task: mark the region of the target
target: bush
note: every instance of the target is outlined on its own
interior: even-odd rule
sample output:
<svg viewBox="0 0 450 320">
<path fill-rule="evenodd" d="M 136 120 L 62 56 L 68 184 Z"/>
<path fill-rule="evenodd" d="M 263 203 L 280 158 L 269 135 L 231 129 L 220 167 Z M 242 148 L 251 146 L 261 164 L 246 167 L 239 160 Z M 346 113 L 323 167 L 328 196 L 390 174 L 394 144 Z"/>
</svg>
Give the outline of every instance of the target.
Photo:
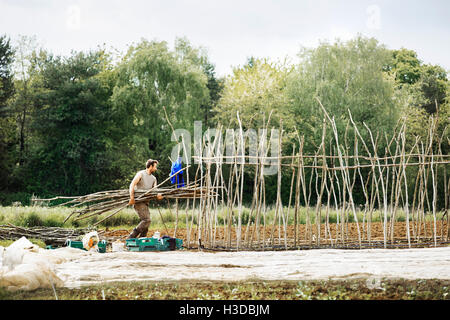
<svg viewBox="0 0 450 320">
<path fill-rule="evenodd" d="M 335 214 L 329 214 L 329 223 L 337 223 L 337 215 Z M 326 219 L 326 215 L 324 218 L 324 223 Z"/>
<path fill-rule="evenodd" d="M 34 212 L 33 212 L 30 214 L 25 216 L 23 220 L 23 226 L 30 227 L 39 226 L 43 226 L 45 225 L 43 220 L 39 215 Z"/>
<path fill-rule="evenodd" d="M 13 204 L 14 203 L 20 202 L 22 206 L 26 206 L 30 204 L 30 202 L 31 194 L 24 192 L 18 192 L 16 193 L 10 193 L 6 194 L 4 193 L 0 194 L 0 204 L 4 206 L 9 206 Z"/>
<path fill-rule="evenodd" d="M 52 217 L 47 218 L 49 219 L 44 220 L 44 226 L 49 227 L 63 227 L 63 222 L 58 220 L 59 219 Z"/>
<path fill-rule="evenodd" d="M 351 223 L 355 222 L 354 216 L 353 212 L 349 212 L 348 214 L 347 212 L 348 218 L 348 222 Z"/>
<path fill-rule="evenodd" d="M 171 212 L 167 212 L 163 214 L 162 213 L 162 218 L 164 223 L 175 222 L 175 215 L 170 213 Z M 158 212 L 159 221 L 161 218 L 159 214 Z"/>
<path fill-rule="evenodd" d="M 244 209 L 241 217 L 242 219 L 242 224 L 244 225 L 248 224 L 250 212 L 250 210 Z M 254 212 L 250 219 L 252 224 L 253 223 L 255 222 L 255 217 Z M 223 224 L 223 220 L 222 218 L 222 222 Z"/>
</svg>

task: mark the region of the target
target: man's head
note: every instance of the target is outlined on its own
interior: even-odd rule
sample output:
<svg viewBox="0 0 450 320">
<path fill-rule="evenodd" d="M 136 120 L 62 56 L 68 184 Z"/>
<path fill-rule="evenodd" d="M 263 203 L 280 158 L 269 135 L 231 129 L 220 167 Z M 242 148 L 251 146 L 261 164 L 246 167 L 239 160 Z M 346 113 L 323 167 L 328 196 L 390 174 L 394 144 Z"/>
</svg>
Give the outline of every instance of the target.
<svg viewBox="0 0 450 320">
<path fill-rule="evenodd" d="M 157 160 L 149 159 L 146 163 L 146 169 L 149 174 L 151 174 L 157 170 L 157 166 L 158 162 Z"/>
</svg>

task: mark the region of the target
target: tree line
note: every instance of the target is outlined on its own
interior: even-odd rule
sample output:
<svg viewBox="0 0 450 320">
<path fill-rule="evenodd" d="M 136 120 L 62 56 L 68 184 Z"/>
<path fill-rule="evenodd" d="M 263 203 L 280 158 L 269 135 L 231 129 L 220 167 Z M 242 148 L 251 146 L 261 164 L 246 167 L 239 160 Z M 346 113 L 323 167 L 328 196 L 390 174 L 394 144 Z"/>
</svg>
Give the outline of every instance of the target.
<svg viewBox="0 0 450 320">
<path fill-rule="evenodd" d="M 350 111 L 357 126 L 365 124 L 382 134 L 391 135 L 399 119 L 406 119 L 408 144 L 412 144 L 417 136 L 426 137 L 430 117 L 440 115 L 436 134 L 447 136 L 450 113 L 449 85 L 447 71 L 439 65 L 427 64 L 420 60 L 416 52 L 404 48 L 393 50 L 373 39 L 360 36 L 348 41 L 321 42 L 316 48 L 302 48 L 295 59 L 274 61 L 267 58 L 249 57 L 242 66 L 236 66 L 230 75 L 218 77 L 205 49 L 193 46 L 186 38 L 177 38 L 172 50 L 167 42 L 143 40 L 129 46 L 124 54 L 101 48 L 85 52 L 73 52 L 66 56 L 55 55 L 38 45 L 35 38 L 22 36 L 13 42 L 6 34 L 0 40 L 0 201 L 4 206 L 16 201 L 28 204 L 31 196 L 81 195 L 103 190 L 127 188 L 136 171 L 142 168 L 148 157 L 160 160 L 158 173 L 160 182 L 168 176 L 171 164 L 169 158 L 175 142 L 171 141 L 172 128 L 183 128 L 193 133 L 194 121 L 203 121 L 203 128 L 214 128 L 220 123 L 232 128 L 238 127 L 236 112 L 240 115 L 244 130 L 263 127 L 271 111 L 270 126 L 278 127 L 281 119 L 283 126 L 283 154 L 289 154 L 298 132 L 305 136 L 304 153 L 314 153 L 321 140 L 323 113 L 317 102 L 317 97 L 334 117 L 340 134 L 346 132 Z M 449 151 L 448 139 L 443 139 L 442 152 L 447 155 Z M 276 186 L 276 177 L 268 177 L 266 187 Z M 251 173 L 245 183 L 252 188 Z M 268 195 L 268 201 L 275 200 L 275 195 Z M 379 148 L 386 147 L 381 140 Z"/>
</svg>

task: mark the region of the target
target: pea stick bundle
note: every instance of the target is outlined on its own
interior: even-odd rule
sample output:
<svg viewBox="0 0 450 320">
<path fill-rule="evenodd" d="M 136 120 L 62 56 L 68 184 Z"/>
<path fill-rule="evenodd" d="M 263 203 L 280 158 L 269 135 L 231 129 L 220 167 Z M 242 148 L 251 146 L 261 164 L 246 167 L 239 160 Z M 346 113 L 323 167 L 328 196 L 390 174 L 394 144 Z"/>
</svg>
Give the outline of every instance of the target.
<svg viewBox="0 0 450 320">
<path fill-rule="evenodd" d="M 102 214 L 116 209 L 120 210 L 127 206 L 130 199 L 129 189 L 121 189 L 117 190 L 104 191 L 76 197 L 56 197 L 49 199 L 35 199 L 34 202 L 43 201 L 49 201 L 61 199 L 66 199 L 70 200 L 57 206 L 69 206 L 75 209 L 67 217 L 64 221 L 65 222 L 74 216 L 74 221 L 85 219 L 93 216 Z M 161 194 L 164 199 L 204 199 L 217 195 L 214 189 L 199 186 L 196 181 L 184 187 L 176 188 L 177 187 L 159 188 L 163 183 L 149 190 L 135 190 L 135 203 L 156 201 L 157 195 Z"/>
</svg>

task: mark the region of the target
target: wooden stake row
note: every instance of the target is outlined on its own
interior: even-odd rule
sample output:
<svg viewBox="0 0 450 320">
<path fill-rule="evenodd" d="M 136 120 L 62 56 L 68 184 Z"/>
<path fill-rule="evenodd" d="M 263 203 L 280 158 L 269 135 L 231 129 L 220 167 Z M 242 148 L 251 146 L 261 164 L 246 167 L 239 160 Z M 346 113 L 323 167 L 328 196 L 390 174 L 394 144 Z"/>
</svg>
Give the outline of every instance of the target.
<svg viewBox="0 0 450 320">
<path fill-rule="evenodd" d="M 233 148 L 233 154 L 224 157 L 216 141 L 203 141 L 200 156 L 194 158 L 198 161 L 197 170 L 204 178 L 200 183 L 206 190 L 221 188 L 217 195 L 193 201 L 190 213 L 186 209 L 187 230 L 187 246 L 216 250 L 265 250 L 278 248 L 287 249 L 306 247 L 336 247 L 355 246 L 360 248 L 429 245 L 448 243 L 449 225 L 448 211 L 450 183 L 446 173 L 450 160 L 449 155 L 442 154 L 442 142 L 449 138 L 446 127 L 440 137 L 436 136 L 438 117 L 431 117 L 427 136 L 422 139 L 418 137 L 412 143 L 406 141 L 407 123 L 399 120 L 392 137 L 374 133 L 367 125 L 363 125 L 369 139 L 364 139 L 350 112 L 348 124 L 342 142 L 335 121 L 318 100 L 324 114 L 321 143 L 313 155 L 304 154 L 305 137 L 296 132 L 298 146 L 292 145 L 292 156 L 282 156 L 283 126 L 280 120 L 278 142 L 280 149 L 279 155 L 268 155 L 269 146 L 277 140 L 266 141 L 262 134 L 258 140 L 257 156 L 245 155 L 243 127 L 237 113 L 239 128 L 235 141 L 238 147 Z M 275 199 L 271 215 L 266 199 L 266 166 L 274 161 L 277 167 Z M 248 210 L 244 209 L 244 178 L 251 178 L 253 187 L 251 203 Z M 438 212 L 438 197 L 444 197 L 444 211 Z M 352 138 L 353 154 L 350 154 L 350 128 L 354 133 Z M 383 139 L 386 146 L 383 155 L 378 155 Z M 355 192 L 363 196 L 363 201 L 355 202 Z M 291 184 L 283 185 L 283 178 L 286 174 Z M 283 194 L 289 193 L 287 205 L 283 201 Z M 326 141 L 327 132 L 331 128 L 332 138 Z M 272 112 L 263 130 L 267 131 Z M 335 220 L 331 221 L 332 211 L 336 212 Z M 196 232 L 194 229 L 194 211 L 196 215 Z M 228 172 L 228 177 L 224 178 L 224 172 Z M 218 223 L 221 217 L 224 223 Z"/>
</svg>

